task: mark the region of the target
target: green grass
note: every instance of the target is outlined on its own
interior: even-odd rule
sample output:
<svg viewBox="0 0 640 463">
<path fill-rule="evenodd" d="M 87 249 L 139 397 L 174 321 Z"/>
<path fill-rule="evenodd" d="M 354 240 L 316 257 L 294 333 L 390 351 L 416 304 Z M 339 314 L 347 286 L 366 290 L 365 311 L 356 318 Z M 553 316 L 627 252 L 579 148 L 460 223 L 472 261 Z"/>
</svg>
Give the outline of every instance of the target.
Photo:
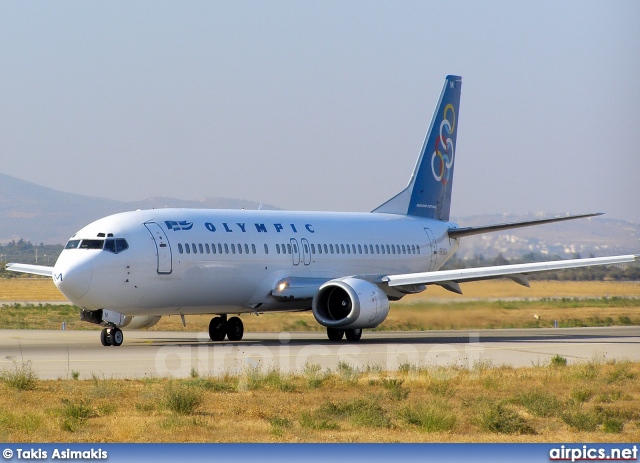
<svg viewBox="0 0 640 463">
<path fill-rule="evenodd" d="M 518 434 L 523 435 L 536 434 L 536 432 L 529 424 L 526 419 L 521 416 L 515 411 L 511 409 L 504 403 L 498 402 L 484 405 L 476 418 L 476 423 L 481 430 L 501 434 Z"/>
<path fill-rule="evenodd" d="M 427 433 L 440 432 L 446 432 L 450 431 L 455 427 L 457 420 L 455 413 L 453 413 L 446 403 L 436 402 L 434 403 L 424 403 L 414 404 L 401 408 L 398 413 L 399 418 L 406 423 L 410 425 L 415 426 L 420 430 Z"/>
<path fill-rule="evenodd" d="M 550 417 L 556 415 L 562 407 L 562 402 L 553 394 L 540 390 L 534 390 L 532 391 L 522 392 L 513 399 L 513 403 L 519 404 L 526 408 L 528 412 L 537 417 Z"/>
<path fill-rule="evenodd" d="M 13 369 L 6 369 L 0 372 L 0 381 L 4 382 L 9 386 L 15 389 L 24 391 L 33 390 L 37 387 L 38 381 L 36 374 L 32 370 L 30 361 L 25 362 L 23 361 L 19 364 L 14 358 L 13 360 L 14 365 Z"/>
<path fill-rule="evenodd" d="M 195 413 L 201 405 L 203 401 L 203 397 L 202 392 L 194 388 L 190 388 L 179 383 L 175 384 L 171 381 L 167 386 L 165 391 L 164 404 L 170 411 L 182 415 L 191 415 Z"/>
</svg>

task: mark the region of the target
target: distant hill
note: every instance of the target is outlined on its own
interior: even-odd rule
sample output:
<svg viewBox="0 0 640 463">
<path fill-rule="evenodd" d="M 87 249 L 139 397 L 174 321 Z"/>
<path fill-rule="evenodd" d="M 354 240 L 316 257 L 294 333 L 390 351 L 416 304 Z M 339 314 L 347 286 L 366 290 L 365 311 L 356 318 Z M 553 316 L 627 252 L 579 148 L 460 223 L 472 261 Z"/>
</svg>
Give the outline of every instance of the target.
<svg viewBox="0 0 640 463">
<path fill-rule="evenodd" d="M 62 192 L 9 176 L 0 173 L 0 243 L 5 243 L 22 238 L 36 244 L 63 244 L 78 230 L 89 223 L 107 215 L 131 210 L 172 207 L 185 208 L 258 209 L 259 203 L 251 201 L 223 198 L 209 198 L 191 201 L 170 198 L 154 197 L 139 201 L 126 202 Z M 278 209 L 272 205 L 264 204 L 262 209 Z"/>
<path fill-rule="evenodd" d="M 128 210 L 173 207 L 186 208 L 244 209 L 258 209 L 259 203 L 251 201 L 222 198 L 209 198 L 191 201 L 160 197 L 153 197 L 141 201 L 125 202 L 61 192 L 5 175 L 0 173 L 0 243 L 5 243 L 22 238 L 35 244 L 63 244 L 78 230 L 90 222 L 107 215 Z M 586 258 L 591 254 L 597 256 L 640 252 L 640 224 L 619 220 L 597 217 L 496 233 L 468 237 L 461 240 L 461 246 L 457 254 L 459 258 L 470 258 L 481 254 L 490 259 L 500 254 L 507 258 L 516 258 L 531 252 L 570 258 L 577 253 Z M 467 226 L 519 221 L 567 214 L 544 213 L 532 215 L 489 215 L 454 218 L 461 226 Z M 263 205 L 263 209 L 278 209 L 271 205 Z"/>
</svg>

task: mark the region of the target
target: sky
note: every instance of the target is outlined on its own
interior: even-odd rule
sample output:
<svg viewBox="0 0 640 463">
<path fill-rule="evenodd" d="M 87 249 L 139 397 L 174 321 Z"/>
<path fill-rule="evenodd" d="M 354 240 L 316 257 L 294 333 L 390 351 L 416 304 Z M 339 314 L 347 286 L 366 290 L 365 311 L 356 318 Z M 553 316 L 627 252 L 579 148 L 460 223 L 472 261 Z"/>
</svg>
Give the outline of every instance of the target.
<svg viewBox="0 0 640 463">
<path fill-rule="evenodd" d="M 453 1 L 255 1 L 201 2 L 125 1 L 3 2 L 0 17 L 0 172 L 62 191 L 127 201 L 159 196 L 192 199 L 223 197 L 260 201 L 290 210 L 370 211 L 403 189 L 409 180 L 447 73 L 463 76 L 451 213 L 453 217 L 495 213 L 574 213 L 605 212 L 607 217 L 640 222 L 640 1 Z"/>
</svg>

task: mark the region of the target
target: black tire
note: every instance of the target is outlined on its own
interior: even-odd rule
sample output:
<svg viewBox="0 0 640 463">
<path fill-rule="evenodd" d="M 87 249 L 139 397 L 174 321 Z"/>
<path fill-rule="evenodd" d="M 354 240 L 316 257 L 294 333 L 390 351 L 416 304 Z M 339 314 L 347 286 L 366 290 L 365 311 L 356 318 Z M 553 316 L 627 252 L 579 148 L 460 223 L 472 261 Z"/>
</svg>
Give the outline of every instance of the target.
<svg viewBox="0 0 640 463">
<path fill-rule="evenodd" d="M 233 317 L 227 320 L 226 326 L 226 330 L 227 338 L 231 341 L 239 341 L 243 338 L 244 329 L 242 320 L 238 317 Z"/>
<path fill-rule="evenodd" d="M 345 331 L 346 338 L 347 340 L 352 342 L 356 342 L 360 340 L 362 336 L 362 329 L 350 329 Z"/>
<path fill-rule="evenodd" d="M 106 327 L 101 332 L 100 339 L 103 346 L 108 347 L 106 346 L 111 346 L 111 338 Z"/>
<path fill-rule="evenodd" d="M 112 328 L 110 337 L 111 341 L 111 345 L 114 346 L 118 347 L 122 345 L 124 339 L 122 331 L 118 328 Z"/>
<path fill-rule="evenodd" d="M 225 320 L 221 317 L 215 317 L 210 321 L 209 328 L 209 336 L 212 341 L 224 341 L 226 334 L 226 326 Z"/>
<path fill-rule="evenodd" d="M 338 329 L 334 328 L 327 328 L 327 335 L 330 341 L 340 341 L 342 340 L 345 333 L 345 331 L 343 330 Z"/>
</svg>

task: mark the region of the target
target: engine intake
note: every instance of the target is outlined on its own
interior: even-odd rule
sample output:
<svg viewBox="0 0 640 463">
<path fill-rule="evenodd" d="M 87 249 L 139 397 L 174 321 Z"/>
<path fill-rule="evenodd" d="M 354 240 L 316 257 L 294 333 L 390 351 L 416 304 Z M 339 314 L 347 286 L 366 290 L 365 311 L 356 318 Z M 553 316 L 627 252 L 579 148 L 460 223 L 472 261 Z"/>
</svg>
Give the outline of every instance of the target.
<svg viewBox="0 0 640 463">
<path fill-rule="evenodd" d="M 312 306 L 314 316 L 320 324 L 327 327 L 344 329 L 367 328 L 374 328 L 384 321 L 388 314 L 389 308 L 389 301 L 386 295 L 375 284 L 356 278 L 344 278 L 329 281 L 321 286 L 313 299 Z"/>
</svg>

